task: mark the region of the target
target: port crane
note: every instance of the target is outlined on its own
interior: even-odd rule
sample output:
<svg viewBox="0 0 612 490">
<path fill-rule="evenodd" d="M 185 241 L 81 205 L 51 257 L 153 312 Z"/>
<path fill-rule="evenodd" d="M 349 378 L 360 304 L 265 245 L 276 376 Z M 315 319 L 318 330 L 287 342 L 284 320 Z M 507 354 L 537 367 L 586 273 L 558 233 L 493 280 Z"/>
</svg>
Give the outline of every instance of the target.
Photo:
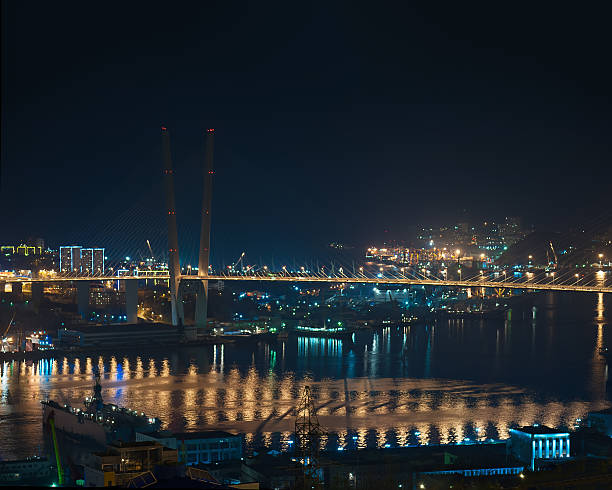
<svg viewBox="0 0 612 490">
<path fill-rule="evenodd" d="M 16 311 L 17 310 L 15 310 L 7 326 L 2 335 L 2 339 L 4 339 L 8 333 L 12 325 L 12 323 L 15 317 Z"/>
<path fill-rule="evenodd" d="M 150 253 L 150 257 L 155 261 L 155 257 L 149 240 L 147 238 L 146 242 Z"/>
<path fill-rule="evenodd" d="M 549 245 L 551 252 L 552 250 L 552 255 L 554 259 L 554 262 L 551 262 L 547 249 L 547 254 L 549 266 L 552 263 L 554 269 L 557 269 L 558 265 L 558 258 L 552 243 L 552 241 L 549 241 Z"/>
<path fill-rule="evenodd" d="M 232 271 L 234 271 L 238 264 L 241 264 L 242 262 L 246 252 L 244 251 L 243 251 L 239 258 L 230 266 L 227 267 Z"/>
<path fill-rule="evenodd" d="M 0 349 L 1 347 L 4 352 L 5 347 L 4 343 L 8 333 L 12 325 L 14 318 L 15 318 L 16 310 L 14 310 L 13 314 L 7 326 L 4 330 L 1 337 L 0 338 Z"/>
</svg>

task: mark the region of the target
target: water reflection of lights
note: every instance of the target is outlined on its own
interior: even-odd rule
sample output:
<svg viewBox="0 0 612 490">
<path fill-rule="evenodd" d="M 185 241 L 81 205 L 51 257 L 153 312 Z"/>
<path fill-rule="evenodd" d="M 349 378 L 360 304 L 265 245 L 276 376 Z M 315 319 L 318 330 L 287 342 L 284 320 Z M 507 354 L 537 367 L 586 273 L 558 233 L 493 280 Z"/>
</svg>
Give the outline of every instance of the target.
<svg viewBox="0 0 612 490">
<path fill-rule="evenodd" d="M 142 379 L 144 376 L 144 372 L 142 360 L 139 355 L 136 360 L 136 367 L 134 377 L 137 379 Z"/>
<path fill-rule="evenodd" d="M 597 314 L 596 320 L 599 322 L 603 322 L 605 320 L 604 313 L 605 309 L 604 304 L 604 297 L 603 293 L 597 293 L 598 295 L 596 310 Z"/>
<path fill-rule="evenodd" d="M 328 338 L 298 337 L 298 356 L 303 357 L 335 356 L 339 357 L 342 356 L 342 340 L 338 339 Z"/>
<path fill-rule="evenodd" d="M 155 360 L 150 358 L 148 372 L 148 376 L 149 378 L 153 378 L 157 377 L 157 370 L 155 364 Z"/>
<path fill-rule="evenodd" d="M 165 358 L 161 356 L 81 357 L 31 363 L 5 363 L 0 374 L 1 399 L 5 401 L 8 388 L 13 393 L 12 383 L 19 383 L 20 389 L 37 401 L 43 395 L 77 404 L 90 393 L 92 365 L 107 367 L 103 381 L 103 394 L 108 400 L 158 416 L 174 430 L 215 428 L 245 433 L 246 446 L 272 445 L 275 449 L 287 449 L 293 439 L 294 410 L 304 385 L 311 385 L 321 424 L 331 435 L 321 444 L 326 447 L 393 447 L 418 444 L 430 444 L 505 438 L 512 424 L 527 425 L 537 421 L 553 426 L 569 425 L 587 411 L 605 407 L 598 391 L 585 401 L 543 400 L 528 390 L 510 386 L 453 380 L 441 372 L 440 352 L 449 346 L 461 349 L 475 332 L 486 335 L 493 355 L 497 344 L 498 359 L 513 353 L 508 326 L 504 331 L 478 328 L 468 322 L 444 322 L 429 330 L 417 325 L 400 329 L 389 329 L 366 336 L 360 332 L 356 345 L 344 350 L 341 340 L 301 338 L 296 341 L 254 347 L 252 352 L 239 351 L 241 356 L 237 362 L 233 346 L 211 346 L 204 349 L 205 354 L 192 357 L 173 354 Z M 593 353 L 593 368 L 605 364 L 594 354 L 603 343 L 604 299 L 601 294 L 597 299 L 595 316 L 590 302 L 589 318 L 597 317 L 596 337 L 591 330 L 583 332 L 589 339 L 589 352 Z M 431 379 L 410 378 L 410 365 L 418 362 L 421 370 L 428 349 L 432 357 Z M 513 324 L 516 339 L 526 333 L 527 348 L 533 332 L 531 322 L 523 331 L 520 322 Z M 281 345 L 286 352 L 288 371 L 280 367 Z M 594 370 L 593 380 L 598 386 L 602 384 L 599 372 Z M 536 340 L 552 335 L 541 329 Z M 405 349 L 407 362 L 399 364 L 401 354 Z M 28 383 L 18 378 L 19 372 L 28 376 Z M 39 406 L 32 405 L 30 412 L 39 414 Z"/>
</svg>

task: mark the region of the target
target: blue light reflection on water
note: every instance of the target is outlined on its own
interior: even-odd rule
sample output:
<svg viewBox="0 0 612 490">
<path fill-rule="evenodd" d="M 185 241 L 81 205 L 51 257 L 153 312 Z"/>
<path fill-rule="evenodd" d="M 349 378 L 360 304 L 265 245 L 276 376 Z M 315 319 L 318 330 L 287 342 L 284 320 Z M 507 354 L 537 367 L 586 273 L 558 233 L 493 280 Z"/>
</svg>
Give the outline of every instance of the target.
<svg viewBox="0 0 612 490">
<path fill-rule="evenodd" d="M 41 412 L 39 400 L 49 397 L 78 407 L 91 392 L 93 365 L 103 372 L 103 394 L 107 400 L 162 418 L 173 430 L 190 430 L 216 428 L 243 432 L 248 447 L 268 446 L 278 449 L 290 449 L 293 438 L 294 410 L 304 385 L 311 385 L 321 423 L 329 432 L 323 443 L 327 448 L 378 447 L 505 438 L 509 427 L 537 422 L 553 426 L 569 426 L 589 410 L 608 407 L 606 362 L 598 354 L 600 348 L 609 344 L 608 322 L 612 299 L 603 295 L 545 293 L 533 299 L 537 309 L 536 320 L 531 319 L 531 304 L 513 312 L 513 322 L 452 320 L 356 333 L 354 345 L 341 340 L 292 337 L 285 342 L 207 346 L 159 352 L 120 354 L 91 357 L 81 356 L 35 362 L 16 362 L 0 364 L 0 457 L 5 458 L 32 455 L 41 441 Z"/>
</svg>

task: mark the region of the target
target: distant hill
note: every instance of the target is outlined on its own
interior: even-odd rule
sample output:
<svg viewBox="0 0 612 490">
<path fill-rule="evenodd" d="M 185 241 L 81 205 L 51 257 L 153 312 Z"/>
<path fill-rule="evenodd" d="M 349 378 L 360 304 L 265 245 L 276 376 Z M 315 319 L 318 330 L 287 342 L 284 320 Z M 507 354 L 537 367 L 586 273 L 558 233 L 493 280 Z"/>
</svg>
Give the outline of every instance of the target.
<svg viewBox="0 0 612 490">
<path fill-rule="evenodd" d="M 538 266 L 546 265 L 554 259 L 550 246 L 551 241 L 556 252 L 560 266 L 589 265 L 598 261 L 598 254 L 602 252 L 608 260 L 612 255 L 612 245 L 581 231 L 575 231 L 566 233 L 540 232 L 535 231 L 510 247 L 496 262 L 497 265 L 528 264 L 530 254 L 533 258 L 531 263 Z"/>
</svg>

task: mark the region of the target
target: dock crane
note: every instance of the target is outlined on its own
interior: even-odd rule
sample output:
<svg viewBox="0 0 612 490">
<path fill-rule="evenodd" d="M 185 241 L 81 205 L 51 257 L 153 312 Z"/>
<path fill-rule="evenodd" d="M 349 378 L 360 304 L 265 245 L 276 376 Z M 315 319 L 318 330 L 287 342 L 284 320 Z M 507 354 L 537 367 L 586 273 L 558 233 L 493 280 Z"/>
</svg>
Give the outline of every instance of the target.
<svg viewBox="0 0 612 490">
<path fill-rule="evenodd" d="M 553 255 L 554 259 L 554 268 L 556 269 L 558 266 L 558 258 L 552 243 L 552 241 L 549 241 L 549 245 Z"/>
<path fill-rule="evenodd" d="M 246 252 L 243 251 L 239 258 L 237 259 L 235 263 L 228 267 L 232 271 L 234 271 L 237 265 L 241 263 Z"/>
<path fill-rule="evenodd" d="M 4 352 L 5 347 L 4 343 L 7 335 L 12 325 L 14 318 L 15 318 L 16 310 L 14 310 L 11 318 L 7 326 L 2 333 L 2 335 L 0 338 L 0 347 Z"/>
<path fill-rule="evenodd" d="M 146 242 L 151 255 L 150 255 L 153 260 L 154 261 L 155 261 L 155 257 L 149 240 L 147 238 Z"/>
<path fill-rule="evenodd" d="M 12 323 L 15 317 L 16 311 L 17 310 L 15 310 L 6 328 L 2 334 L 2 339 L 4 339 L 8 333 L 12 325 Z"/>
</svg>

